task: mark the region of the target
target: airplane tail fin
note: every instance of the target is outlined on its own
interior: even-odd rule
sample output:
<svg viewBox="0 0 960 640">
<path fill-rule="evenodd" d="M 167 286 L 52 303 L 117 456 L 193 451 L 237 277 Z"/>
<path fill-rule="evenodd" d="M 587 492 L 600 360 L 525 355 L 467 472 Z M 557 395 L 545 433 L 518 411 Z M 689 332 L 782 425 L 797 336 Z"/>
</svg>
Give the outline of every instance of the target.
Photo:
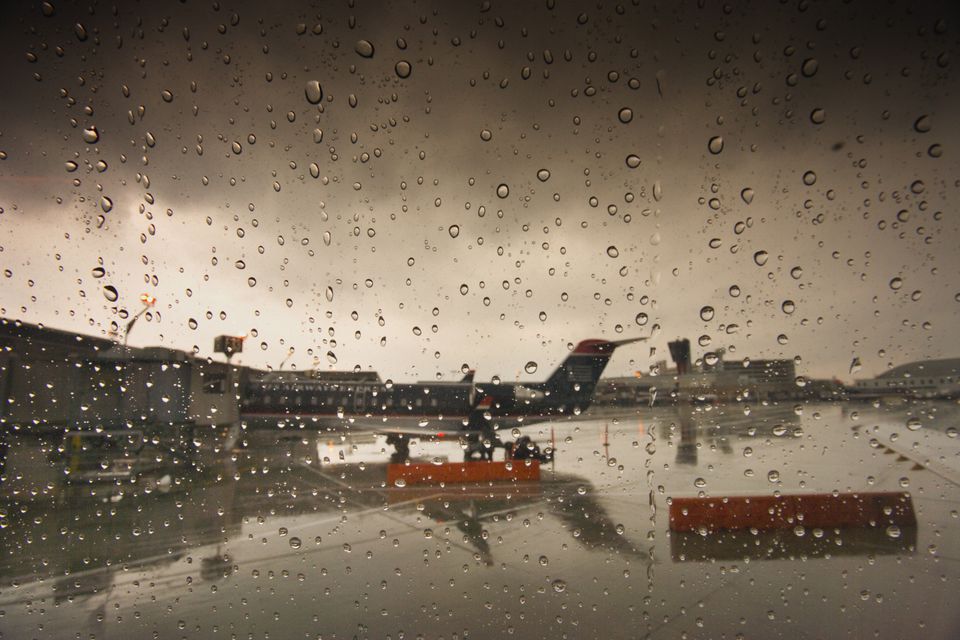
<svg viewBox="0 0 960 640">
<path fill-rule="evenodd" d="M 546 381 L 543 386 L 556 400 L 568 404 L 574 404 L 585 409 L 590 403 L 597 383 L 611 356 L 617 347 L 647 338 L 635 338 L 616 341 L 610 341 L 594 339 L 581 341 Z"/>
</svg>

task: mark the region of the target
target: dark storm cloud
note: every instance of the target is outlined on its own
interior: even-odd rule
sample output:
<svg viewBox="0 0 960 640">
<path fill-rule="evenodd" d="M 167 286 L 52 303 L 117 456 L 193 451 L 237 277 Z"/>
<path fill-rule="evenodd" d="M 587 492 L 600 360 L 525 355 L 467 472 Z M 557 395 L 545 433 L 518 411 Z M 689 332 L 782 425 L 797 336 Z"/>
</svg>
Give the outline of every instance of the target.
<svg viewBox="0 0 960 640">
<path fill-rule="evenodd" d="M 144 288 L 159 297 L 160 319 L 139 326 L 131 341 L 207 350 L 214 334 L 255 332 L 244 358 L 252 364 L 278 363 L 292 346 L 301 367 L 334 351 L 338 368 L 361 364 L 401 378 L 452 374 L 463 361 L 511 377 L 531 358 L 549 367 L 567 344 L 585 337 L 657 333 L 650 346 L 617 356 L 616 372 L 641 369 L 666 356 L 667 338 L 710 336 L 698 353 L 726 346 L 738 357 L 802 357 L 804 372 L 843 374 L 855 355 L 872 371 L 902 359 L 951 354 L 958 277 L 957 222 L 948 213 L 956 194 L 956 86 L 951 74 L 956 39 L 943 4 L 724 6 L 548 3 L 362 3 L 313 6 L 249 3 L 121 4 L 118 9 L 57 3 L 53 17 L 28 4 L 10 9 L 2 51 L 16 100 L 2 101 L 1 223 L 4 265 L 12 270 L 3 300 L 6 315 L 79 330 L 107 331 L 116 317 L 100 288 L 111 282 L 131 309 Z M 322 105 L 311 104 L 305 90 L 311 80 L 323 87 Z M 354 51 L 361 38 L 374 44 L 371 59 Z M 102 257 L 108 275 L 100 281 L 89 275 Z M 90 125 L 100 133 L 96 145 L 82 139 Z M 724 138 L 720 154 L 707 150 L 713 137 Z M 409 62 L 410 76 L 397 77 L 397 62 Z M 699 312 L 709 304 L 715 319 L 703 322 Z"/>
</svg>

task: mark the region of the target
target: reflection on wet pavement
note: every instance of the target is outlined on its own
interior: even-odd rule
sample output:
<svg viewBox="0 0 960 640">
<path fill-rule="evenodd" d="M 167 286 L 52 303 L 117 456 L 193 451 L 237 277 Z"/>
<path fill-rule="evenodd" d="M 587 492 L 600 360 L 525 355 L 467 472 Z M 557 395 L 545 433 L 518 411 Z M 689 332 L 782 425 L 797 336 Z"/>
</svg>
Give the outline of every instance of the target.
<svg viewBox="0 0 960 640">
<path fill-rule="evenodd" d="M 644 409 L 532 427 L 526 432 L 542 442 L 555 430 L 558 452 L 555 462 L 543 465 L 541 482 L 399 487 L 385 481 L 390 450 L 379 437 L 342 438 L 306 433 L 279 441 L 257 441 L 231 455 L 161 470 L 136 482 L 67 485 L 47 478 L 35 483 L 15 461 L 32 459 L 24 453 L 9 456 L 0 534 L 0 629 L 5 637 L 209 637 L 213 634 L 242 637 L 486 637 L 510 634 L 538 637 L 746 636 L 879 637 L 956 637 L 960 622 L 952 607 L 930 606 L 957 579 L 960 542 L 951 532 L 956 527 L 960 465 L 955 427 L 960 409 L 945 402 L 876 408 L 867 404 L 749 407 L 737 405 Z M 917 527 L 796 528 L 772 531 L 670 533 L 666 506 L 676 497 L 866 491 L 909 491 L 917 513 Z M 456 443 L 415 443 L 413 459 L 438 465 L 461 458 Z M 26 450 L 50 445 L 24 440 L 11 445 Z"/>
</svg>

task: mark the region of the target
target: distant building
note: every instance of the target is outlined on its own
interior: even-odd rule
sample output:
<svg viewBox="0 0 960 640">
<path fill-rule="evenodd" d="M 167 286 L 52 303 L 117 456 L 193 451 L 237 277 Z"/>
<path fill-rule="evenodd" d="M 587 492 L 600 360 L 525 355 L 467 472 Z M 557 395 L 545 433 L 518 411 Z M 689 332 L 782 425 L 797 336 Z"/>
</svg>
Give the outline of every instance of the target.
<svg viewBox="0 0 960 640">
<path fill-rule="evenodd" d="M 873 397 L 887 395 L 901 395 L 919 398 L 943 398 L 960 396 L 960 358 L 947 358 L 912 362 L 897 366 L 871 379 L 857 380 L 850 391 L 855 395 L 862 397 Z"/>
<path fill-rule="evenodd" d="M 678 374 L 676 369 L 668 369 L 664 362 L 655 367 L 656 375 L 643 375 L 639 373 L 633 377 L 604 378 L 599 381 L 595 395 L 595 402 L 602 404 L 648 404 L 654 392 L 660 402 L 672 399 L 703 399 L 734 400 L 743 398 L 765 400 L 796 398 L 807 395 L 803 388 L 797 385 L 795 364 L 793 360 L 772 359 L 752 359 L 741 361 L 725 361 L 721 359 L 709 365 L 702 364 L 686 373 Z"/>
</svg>

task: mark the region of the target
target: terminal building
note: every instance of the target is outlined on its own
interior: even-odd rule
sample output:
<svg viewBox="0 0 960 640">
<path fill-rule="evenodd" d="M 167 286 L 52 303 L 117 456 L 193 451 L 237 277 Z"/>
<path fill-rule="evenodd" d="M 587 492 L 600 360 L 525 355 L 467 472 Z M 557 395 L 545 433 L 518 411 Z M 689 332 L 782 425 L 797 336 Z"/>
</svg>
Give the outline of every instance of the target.
<svg viewBox="0 0 960 640">
<path fill-rule="evenodd" d="M 899 395 L 916 398 L 951 398 L 960 396 L 960 358 L 947 358 L 912 362 L 897 366 L 873 378 L 858 380 L 849 390 L 852 396 L 861 397 L 876 397 L 892 395 Z"/>
<path fill-rule="evenodd" d="M 812 398 L 826 400 L 843 396 L 843 386 L 836 380 L 814 380 L 798 383 L 795 361 L 791 359 L 746 359 L 738 361 L 723 360 L 723 352 L 717 354 L 716 360 L 708 363 L 705 358 L 691 363 L 689 340 L 679 340 L 669 344 L 675 366 L 670 368 L 665 360 L 654 366 L 650 375 L 639 373 L 632 377 L 607 378 L 599 380 L 594 400 L 598 404 L 630 405 L 657 402 L 692 401 L 769 401 Z"/>
</svg>

